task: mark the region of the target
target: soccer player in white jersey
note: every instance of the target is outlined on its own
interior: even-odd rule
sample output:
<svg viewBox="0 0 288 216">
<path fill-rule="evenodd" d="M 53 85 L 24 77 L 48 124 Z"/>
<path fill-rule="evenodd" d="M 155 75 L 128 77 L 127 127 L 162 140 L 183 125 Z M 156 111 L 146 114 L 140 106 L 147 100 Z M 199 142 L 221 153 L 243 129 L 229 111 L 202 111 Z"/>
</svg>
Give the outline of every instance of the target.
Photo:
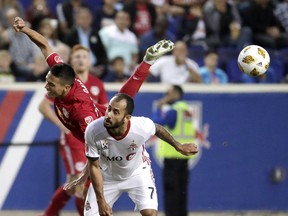
<svg viewBox="0 0 288 216">
<path fill-rule="evenodd" d="M 135 209 L 139 211 L 142 216 L 156 216 L 158 207 L 157 193 L 152 170 L 150 164 L 149 155 L 145 148 L 145 143 L 150 137 L 154 135 L 172 145 L 176 150 L 185 155 L 197 154 L 198 150 L 196 144 L 188 143 L 181 144 L 175 140 L 165 128 L 155 123 L 149 118 L 132 116 L 134 108 L 134 102 L 131 97 L 123 93 L 119 93 L 110 100 L 109 105 L 105 113 L 105 117 L 101 117 L 88 125 L 85 132 L 86 154 L 88 161 L 88 169 L 83 172 L 82 178 L 85 179 L 90 174 L 90 178 L 92 183 L 89 188 L 85 204 L 84 211 L 84 216 L 111 216 L 113 205 L 123 192 L 127 192 L 129 196 L 135 204 Z M 71 186 L 71 183 L 66 188 Z"/>
</svg>

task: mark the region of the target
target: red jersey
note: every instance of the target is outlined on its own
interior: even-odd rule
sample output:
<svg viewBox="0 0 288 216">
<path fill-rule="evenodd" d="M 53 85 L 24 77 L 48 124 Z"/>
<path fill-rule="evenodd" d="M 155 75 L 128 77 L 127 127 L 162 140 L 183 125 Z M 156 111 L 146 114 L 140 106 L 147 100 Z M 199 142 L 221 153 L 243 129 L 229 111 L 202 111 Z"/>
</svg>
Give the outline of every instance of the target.
<svg viewBox="0 0 288 216">
<path fill-rule="evenodd" d="M 106 107 L 102 105 L 98 104 L 94 104 L 88 90 L 85 86 L 80 80 L 76 78 L 74 84 L 67 95 L 63 99 L 55 98 L 54 101 L 54 106 L 56 114 L 60 121 L 72 132 L 75 137 L 84 142 L 84 133 L 86 128 L 89 123 L 105 114 Z M 57 53 L 53 53 L 48 56 L 46 60 L 50 68 L 54 65 L 60 63 L 64 63 Z"/>
<path fill-rule="evenodd" d="M 90 95 L 95 105 L 96 104 L 108 104 L 108 102 L 106 92 L 104 88 L 104 86 L 101 80 L 94 76 L 90 74 L 89 73 L 88 79 L 84 84 L 90 93 Z"/>
</svg>

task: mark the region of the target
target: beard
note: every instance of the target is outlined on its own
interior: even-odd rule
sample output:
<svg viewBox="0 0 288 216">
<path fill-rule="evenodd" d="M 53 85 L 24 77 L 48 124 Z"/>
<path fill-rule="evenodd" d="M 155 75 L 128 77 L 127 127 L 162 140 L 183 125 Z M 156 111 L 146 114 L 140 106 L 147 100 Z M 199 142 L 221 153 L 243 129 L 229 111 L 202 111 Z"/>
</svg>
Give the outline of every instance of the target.
<svg viewBox="0 0 288 216">
<path fill-rule="evenodd" d="M 125 117 L 124 116 L 121 120 L 113 123 L 110 119 L 106 118 L 105 117 L 104 123 L 104 127 L 107 129 L 115 129 L 120 128 L 123 124 L 124 126 L 125 120 L 124 121 Z"/>
</svg>

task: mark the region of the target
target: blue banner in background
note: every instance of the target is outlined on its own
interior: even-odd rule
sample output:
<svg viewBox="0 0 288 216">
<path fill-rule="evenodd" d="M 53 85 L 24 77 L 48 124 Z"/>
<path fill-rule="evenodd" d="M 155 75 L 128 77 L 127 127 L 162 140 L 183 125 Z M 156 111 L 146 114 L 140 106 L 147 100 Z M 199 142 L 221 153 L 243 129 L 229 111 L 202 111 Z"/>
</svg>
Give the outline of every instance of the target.
<svg viewBox="0 0 288 216">
<path fill-rule="evenodd" d="M 201 118 L 202 124 L 209 124 L 209 140 L 211 144 L 210 149 L 202 149 L 202 155 L 196 166 L 191 171 L 189 186 L 189 211 L 246 210 L 288 210 L 287 200 L 288 194 L 288 183 L 286 178 L 279 182 L 273 182 L 272 173 L 274 169 L 280 168 L 285 171 L 288 167 L 287 153 L 288 147 L 288 93 L 197 93 L 185 94 L 186 101 L 196 101 L 201 102 Z M 17 105 L 13 120 L 9 123 L 5 122 L 7 128 L 0 143 L 0 188 L 0 208 L 9 210 L 24 209 L 32 209 L 41 210 L 47 206 L 54 191 L 55 181 L 55 142 L 59 137 L 59 132 L 57 128 L 34 111 L 34 115 L 28 115 L 29 110 L 37 105 L 44 94 L 31 91 L 22 91 L 21 99 Z M 162 93 L 156 92 L 141 92 L 136 96 L 135 101 L 136 106 L 134 115 L 151 116 L 153 101 L 162 97 Z M 159 209 L 163 210 L 163 197 L 161 168 L 156 161 L 153 154 L 153 146 L 148 149 L 151 157 L 159 196 Z M 114 205 L 114 211 L 121 210 L 133 210 L 134 206 L 126 194 Z M 1 142 L 12 143 L 19 141 L 22 136 L 24 142 L 31 140 L 32 144 L 27 147 L 27 152 L 23 149 L 22 153 L 15 149 L 23 147 L 11 144 L 4 147 Z M 0 108 L 5 105 L 6 95 L 12 92 L 0 90 Z M 60 166 L 60 184 L 65 182 L 65 171 L 61 161 Z M 47 146 L 37 146 L 32 143 L 41 141 L 47 142 Z M 74 202 L 70 201 L 65 209 L 74 209 Z M 2 189 L 2 185 L 11 186 L 5 194 Z M 34 132 L 30 134 L 21 128 L 25 126 Z M 116 92 L 109 91 L 108 95 L 110 99 Z M 13 163 L 9 164 L 9 159 L 6 155 L 11 155 Z M 15 177 L 8 176 L 15 171 Z M 3 174 L 4 170 L 10 170 Z M 179 176 L 182 173 L 174 173 Z M 17 164 L 18 169 L 14 169 Z"/>
</svg>

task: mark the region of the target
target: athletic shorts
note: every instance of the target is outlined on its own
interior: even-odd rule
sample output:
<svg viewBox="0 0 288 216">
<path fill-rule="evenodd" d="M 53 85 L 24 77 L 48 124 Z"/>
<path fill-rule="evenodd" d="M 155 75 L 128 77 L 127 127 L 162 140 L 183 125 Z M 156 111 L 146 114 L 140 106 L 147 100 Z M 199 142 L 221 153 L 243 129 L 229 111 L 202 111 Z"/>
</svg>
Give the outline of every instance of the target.
<svg viewBox="0 0 288 216">
<path fill-rule="evenodd" d="M 67 134 L 61 133 L 60 144 L 60 151 L 62 158 L 64 162 L 65 169 L 67 174 L 73 175 L 80 174 L 82 171 L 84 167 L 87 160 L 87 158 L 85 154 L 85 144 L 80 141 L 73 136 L 72 133 Z"/>
<path fill-rule="evenodd" d="M 127 192 L 130 198 L 135 204 L 135 210 L 140 211 L 146 209 L 158 209 L 158 201 L 153 172 L 150 165 L 144 164 L 138 168 L 134 172 L 132 176 L 125 180 L 121 181 L 113 181 L 103 178 L 103 186 L 104 196 L 108 204 L 113 208 L 113 204 L 116 202 L 123 192 Z M 84 216 L 99 216 L 98 208 L 96 200 L 96 196 L 91 182 L 88 192 L 85 203 L 84 210 Z"/>
</svg>

